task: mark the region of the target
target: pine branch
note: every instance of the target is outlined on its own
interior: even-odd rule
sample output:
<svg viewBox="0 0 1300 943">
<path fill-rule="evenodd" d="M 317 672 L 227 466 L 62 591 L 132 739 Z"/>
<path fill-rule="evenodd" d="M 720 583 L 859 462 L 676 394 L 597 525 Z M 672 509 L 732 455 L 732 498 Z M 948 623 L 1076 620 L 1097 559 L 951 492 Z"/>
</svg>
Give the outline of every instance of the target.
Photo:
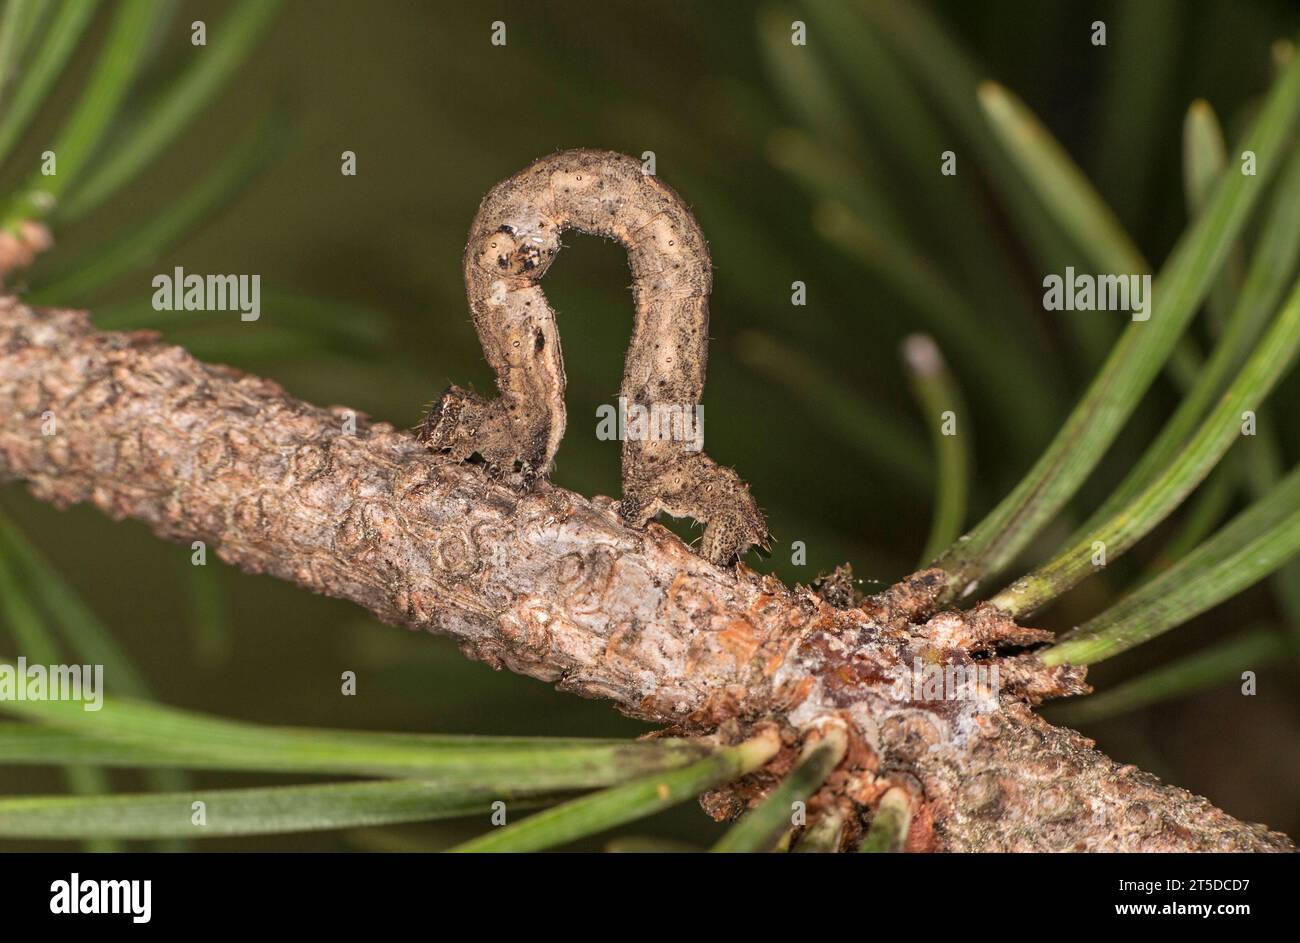
<svg viewBox="0 0 1300 943">
<path fill-rule="evenodd" d="M 590 500 L 542 482 L 523 495 L 489 481 L 482 471 L 431 454 L 406 432 L 347 413 L 295 401 L 273 382 L 200 362 L 148 332 L 100 333 L 81 312 L 31 309 L 0 298 L 0 480 L 24 479 L 37 497 L 63 507 L 87 500 L 114 518 L 138 518 L 167 540 L 207 542 L 226 562 L 362 606 L 385 622 L 453 636 L 467 654 L 590 697 L 608 698 L 628 714 L 693 732 L 718 732 L 734 741 L 774 724 L 787 744 L 770 766 L 792 763 L 802 731 L 837 720 L 849 731 L 847 755 L 809 807 L 871 810 L 890 789 L 903 788 L 914 802 L 907 850 L 1288 850 L 1286 837 L 1236 820 L 1199 798 L 1108 759 L 1077 733 L 1048 725 L 1029 709 L 1041 699 L 1082 690 L 1080 668 L 1047 668 L 1031 657 L 976 660 L 1001 644 L 1024 645 L 1048 638 L 983 606 L 968 613 L 934 613 L 944 574 L 926 570 L 852 609 L 837 609 L 810 592 L 746 570 L 718 568 L 701 559 L 664 528 L 628 529 L 607 497 Z M 998 668 L 1000 683 L 960 699 L 936 701 L 918 695 L 922 666 Z M 733 790 L 709 795 L 708 808 L 732 815 L 764 788 L 762 770 Z"/>
</svg>

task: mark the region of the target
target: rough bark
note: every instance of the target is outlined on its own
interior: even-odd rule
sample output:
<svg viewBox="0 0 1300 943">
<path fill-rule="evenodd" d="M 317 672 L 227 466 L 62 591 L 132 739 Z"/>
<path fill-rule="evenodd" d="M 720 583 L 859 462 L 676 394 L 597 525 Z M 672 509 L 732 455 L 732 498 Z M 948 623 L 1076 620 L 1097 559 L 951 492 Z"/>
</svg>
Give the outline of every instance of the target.
<svg viewBox="0 0 1300 943">
<path fill-rule="evenodd" d="M 100 333 L 81 312 L 28 309 L 13 299 L 0 299 L 0 479 L 26 479 L 33 494 L 62 507 L 87 500 L 114 518 L 137 518 L 169 540 L 205 540 L 228 563 L 359 604 L 387 623 L 453 636 L 467 654 L 589 697 L 607 698 L 629 714 L 688 731 L 738 737 L 759 724 L 777 723 L 789 742 L 827 722 L 845 723 L 853 745 L 812 808 L 836 802 L 860 820 L 890 787 L 902 785 L 913 798 L 912 850 L 1289 850 L 1287 837 L 1235 820 L 1202 799 L 1107 758 L 1076 732 L 1047 725 L 1030 708 L 1040 698 L 1082 689 L 1080 670 L 1045 668 L 1030 656 L 996 657 L 998 646 L 1029 644 L 1044 636 L 988 611 L 933 613 L 942 573 L 925 571 L 873 598 L 834 607 L 831 594 L 791 588 L 742 567 L 723 569 L 704 561 L 663 527 L 633 530 L 621 522 L 610 498 L 588 499 L 540 481 L 522 494 L 490 481 L 481 469 L 429 453 L 411 434 L 359 417 L 354 435 L 345 432 L 346 410 L 318 408 L 292 398 L 271 381 L 202 363 L 147 332 Z M 976 665 L 999 668 L 1000 685 L 957 700 L 918 696 L 918 667 Z M 761 774 L 706 803 L 717 814 L 730 814 L 767 782 Z"/>
</svg>

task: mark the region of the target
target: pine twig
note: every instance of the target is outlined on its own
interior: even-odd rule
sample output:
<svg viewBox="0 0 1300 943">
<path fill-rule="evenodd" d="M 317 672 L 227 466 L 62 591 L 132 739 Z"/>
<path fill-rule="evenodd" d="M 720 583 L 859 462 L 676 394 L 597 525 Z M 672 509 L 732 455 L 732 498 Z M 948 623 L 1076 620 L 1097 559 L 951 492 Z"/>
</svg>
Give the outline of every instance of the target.
<svg viewBox="0 0 1300 943">
<path fill-rule="evenodd" d="M 287 580 L 312 591 L 353 601 L 387 623 L 450 635 L 470 655 L 590 697 L 608 698 L 627 714 L 736 741 L 768 722 L 792 733 L 826 721 L 845 723 L 850 746 L 825 787 L 837 799 L 865 809 L 901 773 L 923 785 L 923 801 L 913 814 L 908 848 L 939 850 L 1288 850 L 1286 837 L 1237 821 L 1206 801 L 1104 757 L 1083 736 L 1047 724 L 1029 709 L 1038 699 L 1083 690 L 1078 668 L 1049 669 L 1027 657 L 996 659 L 1001 686 L 959 699 L 917 699 L 920 666 L 973 667 L 973 654 L 1046 639 L 987 609 L 934 614 L 944 574 L 925 570 L 852 609 L 836 609 L 819 597 L 740 567 L 725 570 L 701 559 L 665 528 L 632 529 L 621 522 L 610 498 L 588 499 L 542 482 L 522 494 L 490 481 L 481 469 L 431 454 L 412 435 L 339 408 L 324 409 L 293 399 L 272 381 L 201 363 L 150 333 L 97 332 L 79 311 L 28 309 L 12 298 L 0 300 L 0 480 L 24 479 L 35 496 L 63 507 L 87 500 L 115 519 L 137 518 L 165 539 L 205 542 L 230 565 Z"/>
</svg>

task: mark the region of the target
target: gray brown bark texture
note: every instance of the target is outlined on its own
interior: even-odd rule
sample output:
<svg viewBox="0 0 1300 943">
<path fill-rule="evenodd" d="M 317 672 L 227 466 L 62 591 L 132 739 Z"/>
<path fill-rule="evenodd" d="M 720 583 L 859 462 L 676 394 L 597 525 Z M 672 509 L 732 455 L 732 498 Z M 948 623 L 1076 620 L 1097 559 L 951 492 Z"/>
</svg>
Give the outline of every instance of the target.
<svg viewBox="0 0 1300 943">
<path fill-rule="evenodd" d="M 809 806 L 813 814 L 833 803 L 861 822 L 890 786 L 904 786 L 913 801 L 908 850 L 1292 850 L 1287 837 L 1238 821 L 1204 800 L 1104 756 L 1084 736 L 1046 723 L 1031 710 L 1040 699 L 1083 690 L 1081 670 L 1045 668 L 1029 655 L 998 657 L 995 650 L 1044 638 L 988 610 L 934 612 L 941 572 L 922 571 L 875 597 L 787 586 L 744 567 L 715 567 L 655 523 L 639 530 L 622 521 L 612 498 L 588 499 L 539 480 L 521 492 L 491 481 L 481 468 L 433 454 L 410 433 L 361 417 L 349 435 L 343 409 L 316 407 L 293 398 L 274 382 L 198 361 L 149 332 L 101 333 L 81 311 L 29 309 L 12 297 L 0 299 L 0 478 L 25 480 L 33 495 L 62 507 L 88 501 L 115 519 L 138 518 L 167 540 L 204 540 L 229 564 L 357 603 L 387 623 L 454 637 L 468 656 L 555 684 L 564 691 L 612 701 L 623 712 L 682 732 L 733 740 L 774 724 L 789 746 L 767 769 L 704 799 L 709 812 L 730 816 L 769 787 L 800 741 L 826 723 L 844 723 L 851 739 L 847 757 Z M 977 664 L 999 667 L 1000 689 L 960 700 L 918 698 L 917 669 Z"/>
</svg>

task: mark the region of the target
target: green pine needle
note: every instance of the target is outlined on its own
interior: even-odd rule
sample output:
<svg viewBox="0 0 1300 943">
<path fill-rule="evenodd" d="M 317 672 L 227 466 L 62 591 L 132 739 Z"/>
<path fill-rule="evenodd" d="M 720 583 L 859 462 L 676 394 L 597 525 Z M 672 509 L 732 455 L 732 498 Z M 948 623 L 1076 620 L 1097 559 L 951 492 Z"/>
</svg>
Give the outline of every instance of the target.
<svg viewBox="0 0 1300 943">
<path fill-rule="evenodd" d="M 904 342 L 902 353 L 913 391 L 930 431 L 934 454 L 935 501 L 930 532 L 920 558 L 920 565 L 924 566 L 960 535 L 965 521 L 970 473 L 970 416 L 966 413 L 960 392 L 937 345 L 927 335 L 910 335 Z"/>
<path fill-rule="evenodd" d="M 516 808 L 532 808 L 551 799 L 526 793 L 509 793 L 485 787 L 412 780 L 205 790 L 158 794 L 81 797 L 0 797 L 0 836 L 33 839 L 113 838 L 142 840 L 175 838 L 194 839 L 329 830 L 490 814 L 498 801 Z"/>
<path fill-rule="evenodd" d="M 862 853 L 901 853 L 904 849 L 911 822 L 911 805 L 907 793 L 898 786 L 887 791 L 881 800 L 859 849 Z"/>
<path fill-rule="evenodd" d="M 689 766 L 671 772 L 649 776 L 545 810 L 516 823 L 504 826 L 452 849 L 456 852 L 519 852 L 546 849 L 582 838 L 655 813 L 692 798 L 709 789 L 749 773 L 766 763 L 779 749 L 779 738 L 769 732 L 733 747 L 725 748 Z"/>
<path fill-rule="evenodd" d="M 1109 720 L 1150 706 L 1185 697 L 1223 685 L 1240 682 L 1242 671 L 1254 671 L 1284 662 L 1291 656 L 1291 650 L 1284 635 L 1272 626 L 1249 630 L 1218 643 L 1207 649 L 1170 662 L 1114 687 L 1049 709 L 1048 714 L 1053 722 L 1073 726 Z"/>
<path fill-rule="evenodd" d="M 1132 322 L 1055 439 L 1021 482 L 986 518 L 941 557 L 937 564 L 949 571 L 945 599 L 964 598 L 974 593 L 982 581 L 1006 568 L 1076 492 L 1106 452 L 1156 376 L 1204 296 L 1278 164 L 1279 156 L 1300 114 L 1300 61 L 1293 62 L 1271 91 L 1246 146 L 1257 155 L 1258 177 L 1231 173 L 1216 190 L 1207 210 L 1181 239 L 1154 284 L 1149 320 Z"/>
<path fill-rule="evenodd" d="M 1272 328 L 1202 426 L 1160 476 L 1116 514 L 1078 542 L 1061 551 L 1053 559 L 993 597 L 992 604 L 1013 617 L 1026 616 L 1120 556 L 1172 512 L 1214 468 L 1222 456 L 1240 438 L 1244 412 L 1256 410 L 1292 364 L 1300 347 L 1300 280 Z M 1099 563 L 1096 554 L 1105 554 Z"/>
<path fill-rule="evenodd" d="M 1115 656 L 1184 623 L 1272 573 L 1300 552 L 1300 467 L 1296 468 L 1263 499 L 1253 504 L 1192 553 L 1084 625 L 1066 634 L 1053 646 L 1038 654 L 1045 664 L 1090 664 Z"/>
<path fill-rule="evenodd" d="M 805 802 L 822 784 L 843 758 L 847 748 L 847 738 L 841 726 L 828 726 L 821 738 L 806 745 L 797 763 L 783 781 L 765 797 L 759 805 L 744 815 L 710 850 L 716 853 L 739 853 L 771 851 L 791 827 L 792 810 L 796 802 Z"/>
</svg>

